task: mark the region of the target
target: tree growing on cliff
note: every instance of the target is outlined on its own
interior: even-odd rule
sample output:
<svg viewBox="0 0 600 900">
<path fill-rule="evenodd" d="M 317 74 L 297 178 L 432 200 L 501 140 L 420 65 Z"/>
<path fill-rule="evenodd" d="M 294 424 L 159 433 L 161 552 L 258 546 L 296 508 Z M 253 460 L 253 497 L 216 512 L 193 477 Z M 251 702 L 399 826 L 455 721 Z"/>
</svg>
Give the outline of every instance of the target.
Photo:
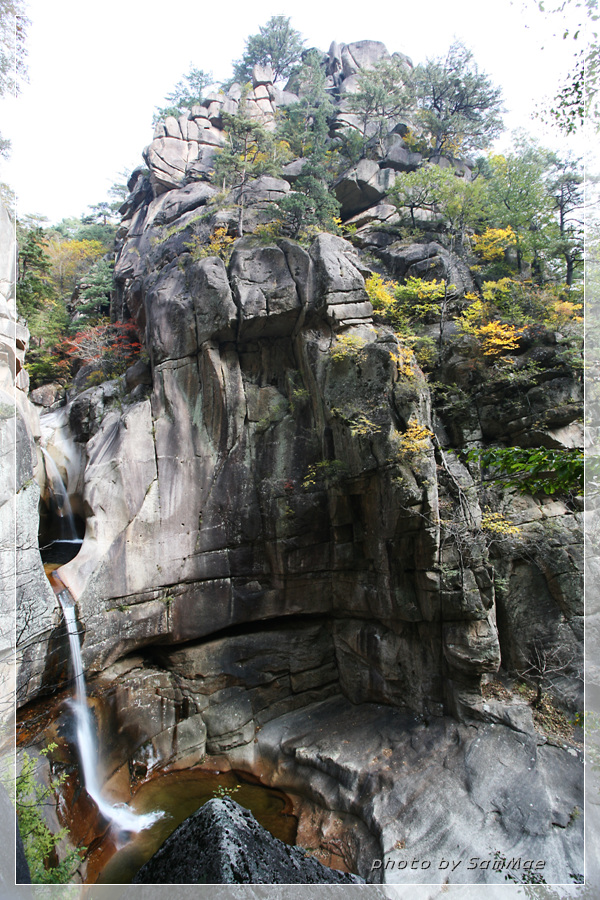
<svg viewBox="0 0 600 900">
<path fill-rule="evenodd" d="M 517 673 L 534 684 L 537 693 L 531 704 L 537 709 L 541 706 L 544 693 L 554 689 L 559 691 L 556 680 L 577 668 L 576 662 L 573 656 L 567 656 L 562 648 L 558 647 L 546 646 L 540 639 L 535 639 L 529 646 L 526 667 Z"/>
<path fill-rule="evenodd" d="M 412 227 L 416 228 L 415 211 L 422 210 L 429 212 L 434 211 L 439 192 L 442 176 L 442 169 L 432 164 L 422 166 L 414 172 L 402 172 L 397 175 L 392 188 L 388 195 L 387 199 L 396 206 L 399 211 L 409 210 Z"/>
<path fill-rule="evenodd" d="M 19 244 L 17 283 L 17 309 L 20 314 L 27 318 L 35 308 L 53 300 L 54 291 L 50 281 L 51 260 L 48 254 L 48 242 L 43 229 L 40 225 L 28 228 L 18 221 L 17 226 L 17 236 Z"/>
<path fill-rule="evenodd" d="M 190 109 L 195 105 L 201 104 L 207 87 L 213 83 L 213 77 L 211 73 L 191 66 L 190 71 L 180 79 L 172 92 L 166 95 L 167 106 L 156 109 L 153 119 L 153 123 L 170 116 L 178 116 L 182 110 Z"/>
<path fill-rule="evenodd" d="M 551 229 L 556 226 L 553 210 L 554 202 L 548 188 L 547 178 L 551 162 L 551 156 L 531 141 L 518 139 L 515 152 L 490 156 L 486 176 L 486 191 L 490 222 L 496 227 L 511 228 L 515 236 L 515 246 L 517 269 L 521 275 L 525 262 L 531 262 L 534 272 L 539 276 L 549 241 Z"/>
<path fill-rule="evenodd" d="M 291 26 L 289 17 L 279 15 L 271 17 L 265 26 L 259 27 L 259 33 L 247 38 L 243 55 L 240 60 L 235 61 L 233 65 L 234 79 L 243 84 L 251 81 L 253 68 L 257 64 L 265 66 L 271 66 L 275 83 L 288 77 L 300 62 L 304 42 L 299 32 Z"/>
<path fill-rule="evenodd" d="M 321 63 L 321 54 L 315 50 L 309 50 L 304 56 L 302 64 L 295 77 L 295 87 L 299 95 L 299 101 L 281 109 L 281 117 L 278 127 L 278 134 L 287 141 L 293 154 L 300 159 L 317 156 L 322 160 L 330 149 L 329 130 L 329 121 L 335 113 L 335 107 L 327 90 L 327 80 L 324 67 Z"/>
<path fill-rule="evenodd" d="M 213 178 L 215 182 L 235 192 L 238 212 L 237 235 L 242 238 L 244 231 L 244 217 L 247 195 L 251 181 L 261 175 L 267 174 L 274 175 L 279 171 L 282 161 L 287 159 L 285 146 L 266 130 L 262 124 L 248 114 L 244 100 L 242 98 L 236 115 L 222 114 L 227 143 L 218 153 L 215 160 Z"/>
<path fill-rule="evenodd" d="M 400 57 L 393 56 L 389 59 L 382 59 L 372 68 L 361 69 L 357 75 L 358 89 L 355 93 L 350 94 L 347 101 L 348 107 L 360 120 L 363 143 L 362 155 L 365 156 L 370 142 L 375 140 L 379 153 L 384 153 L 384 139 L 397 119 L 410 110 L 412 103 L 412 92 L 410 86 L 410 70 L 406 61 Z"/>
<path fill-rule="evenodd" d="M 583 264 L 584 246 L 584 178 L 580 160 L 564 159 L 554 155 L 550 176 L 549 189 L 554 205 L 558 228 L 558 233 L 555 243 L 556 256 L 561 256 L 565 264 L 565 283 L 569 288 L 573 283 L 577 269 Z"/>
<path fill-rule="evenodd" d="M 16 293 L 17 311 L 26 320 L 30 333 L 30 343 L 25 366 L 31 380 L 32 387 L 55 380 L 63 373 L 59 359 L 53 352 L 52 347 L 67 327 L 68 316 L 64 299 L 58 295 L 51 278 L 51 261 L 48 251 L 48 242 L 45 230 L 40 225 L 17 221 L 17 236 L 19 247 Z"/>
<path fill-rule="evenodd" d="M 501 116 L 502 108 L 501 89 L 493 86 L 488 76 L 479 70 L 472 53 L 461 42 L 454 42 L 445 56 L 427 61 L 415 67 L 412 78 L 415 96 L 417 122 L 430 143 L 432 156 L 465 154 L 487 147 L 503 128 Z"/>
<path fill-rule="evenodd" d="M 307 227 L 316 226 L 330 231 L 338 229 L 335 220 L 339 213 L 340 205 L 329 189 L 335 169 L 336 152 L 332 150 L 329 138 L 329 120 L 334 112 L 334 107 L 326 90 L 326 78 L 324 69 L 320 63 L 320 55 L 315 51 L 309 51 L 298 74 L 300 101 L 287 108 L 277 134 L 287 142 L 293 154 L 303 160 L 301 173 L 294 183 L 294 191 L 284 197 L 279 204 L 294 238 Z"/>
<path fill-rule="evenodd" d="M 402 212 L 408 210 L 410 214 L 412 227 L 416 228 L 416 211 L 421 210 L 440 217 L 450 236 L 450 248 L 461 255 L 465 248 L 467 235 L 480 223 L 485 214 L 485 198 L 483 180 L 479 178 L 471 179 L 457 176 L 454 169 L 446 169 L 434 164 L 426 164 L 413 172 L 399 173 L 387 198 Z"/>
</svg>

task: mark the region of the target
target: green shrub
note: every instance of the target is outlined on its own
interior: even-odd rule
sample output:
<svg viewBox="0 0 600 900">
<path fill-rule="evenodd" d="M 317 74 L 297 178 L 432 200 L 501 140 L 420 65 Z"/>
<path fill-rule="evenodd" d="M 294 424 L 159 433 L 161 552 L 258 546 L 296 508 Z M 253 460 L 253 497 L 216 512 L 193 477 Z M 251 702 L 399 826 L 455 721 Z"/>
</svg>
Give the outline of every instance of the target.
<svg viewBox="0 0 600 900">
<path fill-rule="evenodd" d="M 467 460 L 479 462 L 483 469 L 489 470 L 490 474 L 484 480 L 493 482 L 501 487 L 516 487 L 523 493 L 543 493 L 549 495 L 560 493 L 582 494 L 583 490 L 584 470 L 584 460 L 583 451 L 576 449 L 557 449 L 509 447 L 474 449 L 467 454 Z"/>
<path fill-rule="evenodd" d="M 16 807 L 20 831 L 33 884 L 69 884 L 82 859 L 86 848 L 72 849 L 61 861 L 57 861 L 57 847 L 68 835 L 68 829 L 64 828 L 53 834 L 42 817 L 41 809 L 54 801 L 54 795 L 65 779 L 66 775 L 51 778 L 48 785 L 40 784 L 36 779 L 36 762 L 24 751 L 21 770 L 15 780 L 16 794 Z M 45 757 L 56 748 L 57 744 L 50 744 L 40 752 Z"/>
</svg>

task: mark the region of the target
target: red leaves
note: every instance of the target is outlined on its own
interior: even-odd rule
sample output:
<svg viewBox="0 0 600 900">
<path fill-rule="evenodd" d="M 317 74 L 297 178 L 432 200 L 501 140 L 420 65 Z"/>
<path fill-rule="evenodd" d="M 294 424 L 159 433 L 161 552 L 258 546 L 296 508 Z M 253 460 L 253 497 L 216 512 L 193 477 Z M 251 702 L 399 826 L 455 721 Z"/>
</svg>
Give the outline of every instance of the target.
<svg viewBox="0 0 600 900">
<path fill-rule="evenodd" d="M 65 339 L 62 343 L 61 347 L 71 358 L 80 359 L 87 363 L 97 362 L 103 368 L 113 371 L 118 369 L 122 370 L 133 363 L 140 354 L 142 347 L 137 330 L 134 323 L 130 321 L 110 323 L 105 321 L 78 332 L 72 337 Z"/>
</svg>

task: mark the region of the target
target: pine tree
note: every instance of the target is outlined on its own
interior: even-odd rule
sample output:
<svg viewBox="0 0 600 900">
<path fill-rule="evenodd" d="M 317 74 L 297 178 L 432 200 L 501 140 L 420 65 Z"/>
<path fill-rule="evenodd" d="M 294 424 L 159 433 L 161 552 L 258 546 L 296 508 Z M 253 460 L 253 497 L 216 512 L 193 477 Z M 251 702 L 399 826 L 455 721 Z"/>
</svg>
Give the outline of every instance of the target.
<svg viewBox="0 0 600 900">
<path fill-rule="evenodd" d="M 487 147 L 502 130 L 501 112 L 502 108 L 501 89 L 494 87 L 486 74 L 479 71 L 471 52 L 461 42 L 454 42 L 445 56 L 415 67 L 412 78 L 415 94 L 417 122 L 430 142 L 433 157 L 443 154 L 464 154 Z"/>
<path fill-rule="evenodd" d="M 213 77 L 211 73 L 191 66 L 189 72 L 181 78 L 171 93 L 166 95 L 167 106 L 156 109 L 153 119 L 153 124 L 169 116 L 179 116 L 182 110 L 189 110 L 195 105 L 200 105 L 207 87 L 213 83 Z"/>
<path fill-rule="evenodd" d="M 297 237 L 304 229 L 314 226 L 330 230 L 337 230 L 336 218 L 339 214 L 340 204 L 329 190 L 336 154 L 332 148 L 329 136 L 329 122 L 334 112 L 334 106 L 326 90 L 326 77 L 318 52 L 308 51 L 298 75 L 298 87 L 301 100 L 287 109 L 278 133 L 286 140 L 295 156 L 303 160 L 302 172 L 294 184 L 294 190 L 280 201 L 279 206 L 284 214 L 293 237 Z"/>
<path fill-rule="evenodd" d="M 283 160 L 278 158 L 277 151 L 281 148 L 273 135 L 267 131 L 261 123 L 249 115 L 245 101 L 241 99 L 236 115 L 223 114 L 223 121 L 228 143 L 219 152 L 215 159 L 213 179 L 216 183 L 221 183 L 224 190 L 228 188 L 236 192 L 236 203 L 238 210 L 238 236 L 242 238 L 244 231 L 244 214 L 250 182 L 257 177 L 264 174 L 276 175 L 280 169 Z"/>
<path fill-rule="evenodd" d="M 362 143 L 362 155 L 365 157 L 370 140 L 375 141 L 380 153 L 384 151 L 384 139 L 394 125 L 401 118 L 406 116 L 412 105 L 412 94 L 409 77 L 409 68 L 405 60 L 399 57 L 393 57 L 389 59 L 383 59 L 372 68 L 360 70 L 357 77 L 358 91 L 349 95 L 347 102 L 349 110 L 357 115 L 361 121 Z"/>
<path fill-rule="evenodd" d="M 251 81 L 253 68 L 257 64 L 265 66 L 272 66 L 274 81 L 280 81 L 288 77 L 300 61 L 304 41 L 298 31 L 291 27 L 289 17 L 279 15 L 271 17 L 265 26 L 259 27 L 259 33 L 251 36 L 247 39 L 244 52 L 240 60 L 234 62 L 234 79 L 243 84 Z"/>
</svg>

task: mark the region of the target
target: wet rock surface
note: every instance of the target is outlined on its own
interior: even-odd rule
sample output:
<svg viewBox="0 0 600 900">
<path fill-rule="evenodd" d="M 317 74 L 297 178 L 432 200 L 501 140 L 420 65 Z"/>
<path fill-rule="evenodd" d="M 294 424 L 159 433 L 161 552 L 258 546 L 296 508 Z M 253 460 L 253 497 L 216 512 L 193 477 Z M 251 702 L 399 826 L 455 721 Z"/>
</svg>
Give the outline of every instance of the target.
<svg viewBox="0 0 600 900">
<path fill-rule="evenodd" d="M 582 872 L 582 817 L 572 811 L 582 808 L 582 751 L 550 743 L 530 726 L 519 732 L 503 725 L 480 722 L 462 725 L 450 718 L 418 720 L 377 704 L 352 705 L 334 698 L 272 721 L 257 734 L 260 757 L 273 761 L 272 783 L 290 791 L 298 784 L 310 785 L 309 795 L 330 807 L 352 811 L 377 837 L 380 851 L 376 859 L 359 858 L 358 872 L 371 882 L 402 883 L 409 877 L 415 883 L 475 883 L 504 882 L 504 875 L 492 869 L 496 851 L 510 859 L 543 861 L 543 876 L 549 884 L 561 877 L 560 871 Z M 444 862 L 460 863 L 450 872 Z"/>
</svg>

